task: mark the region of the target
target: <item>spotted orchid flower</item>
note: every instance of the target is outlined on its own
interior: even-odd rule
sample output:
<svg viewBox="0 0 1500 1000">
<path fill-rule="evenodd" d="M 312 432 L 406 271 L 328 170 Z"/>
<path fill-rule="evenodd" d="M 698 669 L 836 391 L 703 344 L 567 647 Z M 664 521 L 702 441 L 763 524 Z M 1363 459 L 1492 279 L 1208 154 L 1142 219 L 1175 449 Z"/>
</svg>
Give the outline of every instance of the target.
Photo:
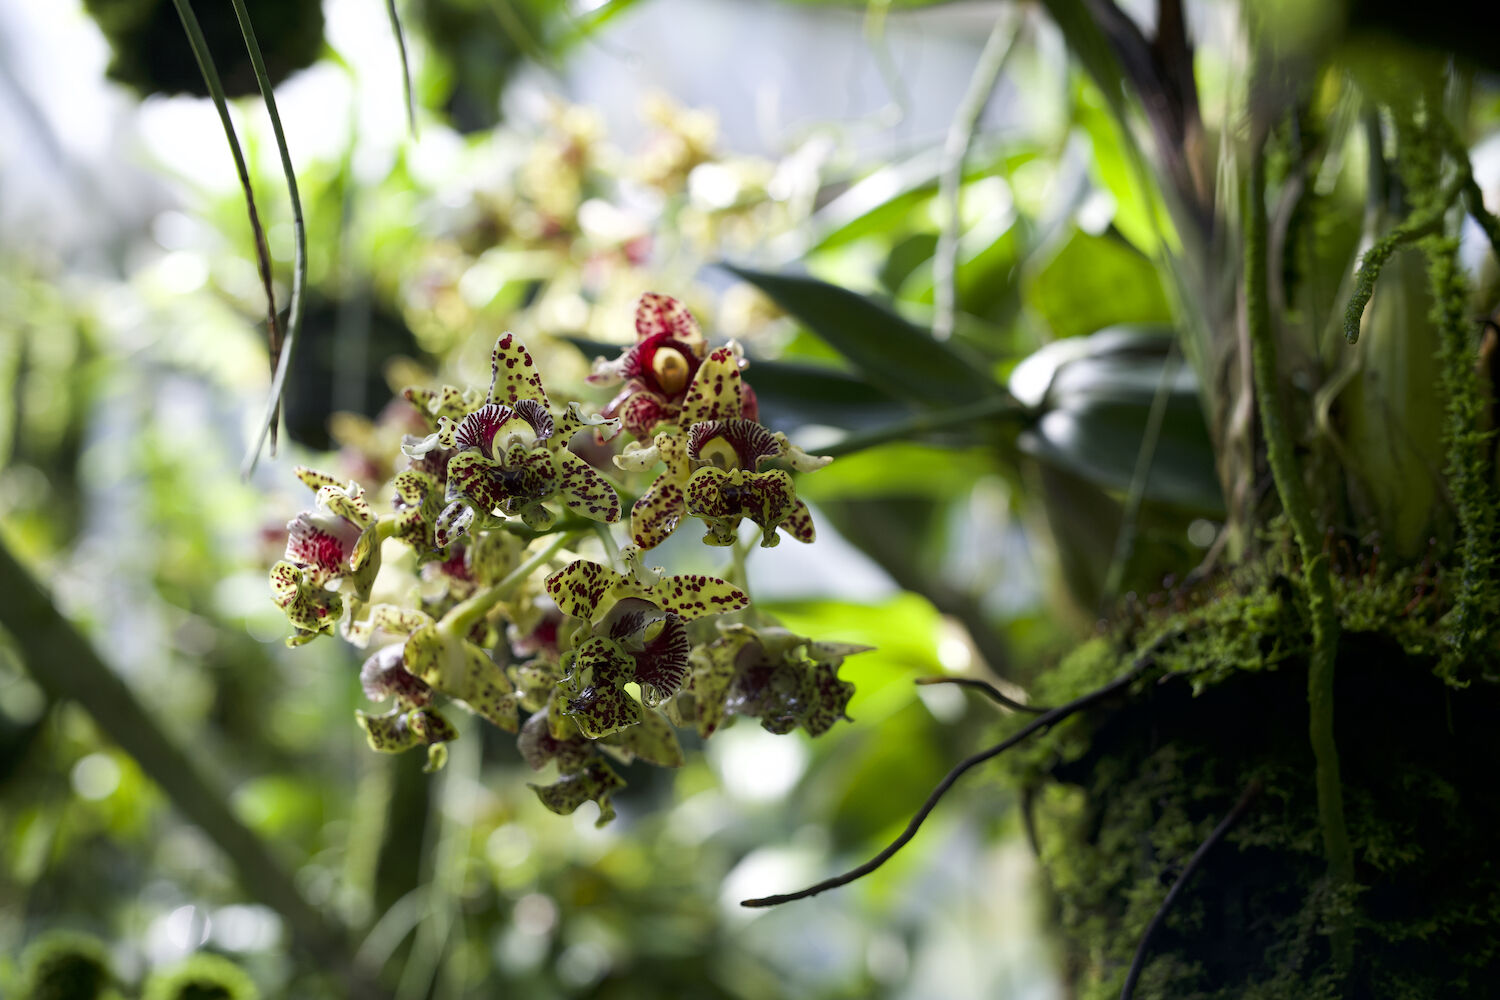
<svg viewBox="0 0 1500 1000">
<path fill-rule="evenodd" d="M 270 578 L 274 602 L 284 611 L 296 631 L 287 644 L 299 645 L 333 630 L 343 613 L 345 596 L 367 601 L 379 564 L 380 523 L 365 498 L 363 488 L 353 481 L 341 486 L 335 477 L 299 466 L 295 474 L 316 493 L 316 508 L 299 514 L 287 524 L 288 535 L 284 557 L 272 567 Z"/>
<path fill-rule="evenodd" d="M 586 637 L 563 658 L 563 675 L 557 689 L 566 697 L 560 713 L 574 719 L 585 736 L 595 740 L 641 723 L 643 707 L 624 688 L 635 682 L 647 709 L 665 702 L 680 690 L 688 678 L 690 643 L 685 622 L 748 606 L 748 596 L 723 580 L 699 575 L 663 576 L 661 570 L 640 566 L 638 550 L 628 546 L 622 555 L 630 571 L 622 575 L 601 564 L 580 559 L 549 577 L 545 587 L 562 612 L 592 625 Z"/>
<path fill-rule="evenodd" d="M 664 612 L 670 612 L 686 620 L 739 610 L 749 605 L 749 598 L 742 590 L 720 579 L 696 574 L 666 576 L 661 568 L 642 566 L 640 550 L 632 545 L 621 549 L 621 557 L 628 567 L 628 573 L 619 573 L 602 564 L 587 560 L 577 560 L 550 576 L 545 583 L 545 588 L 563 614 L 595 624 L 602 622 L 621 600 L 637 598 Z"/>
<path fill-rule="evenodd" d="M 516 691 L 505 671 L 467 637 L 451 634 L 425 612 L 381 604 L 370 608 L 366 617 L 350 624 L 345 636 L 358 647 L 367 644 L 377 633 L 403 639 L 399 644 L 389 647 L 400 653 L 383 650 L 367 661 L 362 676 L 372 697 L 381 692 L 398 694 L 398 710 L 404 702 L 418 708 L 430 703 L 430 692 L 441 693 L 463 704 L 498 727 L 514 733 L 518 727 Z M 426 690 L 426 704 L 421 700 Z"/>
<path fill-rule="evenodd" d="M 839 643 L 816 642 L 780 628 L 754 628 L 738 624 L 723 629 L 720 638 L 693 650 L 692 690 L 698 731 L 705 738 L 718 729 L 727 715 L 746 715 L 760 718 L 763 729 L 782 735 L 800 726 L 812 737 L 828 731 L 839 718 L 847 719 L 846 709 L 855 685 L 838 678 L 838 670 L 846 656 L 868 651 L 874 647 Z"/>
<path fill-rule="evenodd" d="M 602 386 L 624 385 L 602 412 L 607 417 L 618 416 L 624 429 L 639 440 L 648 440 L 658 426 L 677 423 L 692 384 L 706 354 L 706 343 L 694 317 L 679 300 L 656 293 L 645 293 L 638 302 L 635 315 L 636 343 L 611 360 L 599 360 L 587 381 Z M 741 382 L 742 407 L 753 419 L 758 408 L 752 390 Z"/>
<path fill-rule="evenodd" d="M 563 713 L 564 703 L 560 693 L 547 706 L 533 714 L 521 728 L 517 747 L 530 768 L 537 772 L 554 763 L 559 777 L 550 785 L 529 784 L 545 807 L 558 814 L 570 814 L 585 801 L 597 801 L 601 810 L 596 825 L 603 826 L 615 817 L 610 797 L 626 784 L 600 755 L 605 754 L 625 764 L 638 760 L 664 767 L 681 767 L 686 759 L 671 723 L 659 711 L 645 710 L 639 724 L 596 740 L 585 737 Z"/>
<path fill-rule="evenodd" d="M 440 417 L 434 446 L 453 452 L 446 468 L 446 505 L 434 524 L 435 542 L 441 546 L 466 533 L 476 518 L 497 513 L 521 517 L 528 526 L 540 530 L 550 526 L 556 516 L 542 504 L 558 496 L 570 510 L 592 520 L 609 523 L 620 519 L 620 500 L 604 477 L 566 447 L 576 432 L 587 426 L 614 427 L 615 421 L 587 419 L 575 403 L 562 416 L 553 414 L 531 355 L 511 333 L 498 339 L 492 359 L 492 383 L 485 403 L 456 422 Z"/>
<path fill-rule="evenodd" d="M 806 504 L 797 497 L 790 474 L 783 468 L 766 468 L 776 462 L 798 471 L 816 471 L 831 460 L 810 455 L 790 443 L 783 434 L 774 433 L 743 413 L 738 349 L 732 345 L 714 350 L 700 367 L 679 414 L 686 433 L 659 432 L 650 446 L 630 448 L 616 458 L 617 467 L 637 471 L 663 462 L 666 468 L 631 508 L 632 540 L 642 548 L 654 548 L 674 532 L 684 513 L 702 518 L 709 529 L 703 540 L 714 545 L 732 545 L 741 519 L 748 517 L 762 528 L 762 546 L 777 545 L 779 528 L 801 542 L 813 542 L 816 533 Z"/>
<path fill-rule="evenodd" d="M 408 672 L 405 666 L 403 645 L 389 645 L 371 655 L 362 666 L 360 677 L 362 687 L 367 697 L 373 702 L 394 701 L 394 707 L 382 716 L 358 712 L 356 717 L 371 747 L 379 752 L 399 753 L 421 745 L 428 746 L 428 770 L 440 769 L 446 756 L 445 743 L 457 738 L 457 730 L 433 706 L 434 690 L 420 678 Z"/>
<path fill-rule="evenodd" d="M 682 618 L 633 599 L 629 603 L 641 605 L 616 616 L 563 659 L 563 676 L 557 688 L 565 697 L 563 714 L 576 722 L 580 731 L 590 740 L 605 737 L 638 724 L 643 720 L 643 705 L 624 689 L 630 681 L 639 685 L 646 706 L 659 704 L 676 693 L 688 678 L 690 644 Z"/>
</svg>

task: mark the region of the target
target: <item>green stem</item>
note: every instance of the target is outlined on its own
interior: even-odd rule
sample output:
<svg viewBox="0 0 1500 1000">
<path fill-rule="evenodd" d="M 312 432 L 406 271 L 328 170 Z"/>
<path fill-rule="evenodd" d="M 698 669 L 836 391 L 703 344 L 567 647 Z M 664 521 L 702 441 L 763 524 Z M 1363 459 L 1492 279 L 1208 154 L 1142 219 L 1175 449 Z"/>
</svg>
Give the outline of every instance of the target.
<svg viewBox="0 0 1500 1000">
<path fill-rule="evenodd" d="M 199 24 L 188 0 L 173 0 L 209 93 L 217 111 L 228 143 L 245 200 L 255 246 L 257 267 L 267 301 L 267 324 L 269 347 L 273 368 L 283 352 L 282 335 L 278 319 L 270 256 L 263 228 L 259 216 L 245 158 L 229 113 L 227 98 L 213 58 Z M 273 449 L 275 444 L 274 429 L 280 413 L 273 411 L 271 419 Z"/>
<path fill-rule="evenodd" d="M 265 416 L 258 434 L 242 465 L 242 475 L 248 478 L 257 463 L 261 447 L 272 427 L 276 424 L 290 359 L 302 323 L 303 309 L 303 296 L 307 275 L 306 231 L 296 179 L 282 125 L 274 98 L 273 87 L 258 45 L 244 0 L 231 0 L 233 5 L 272 127 L 288 189 L 292 211 L 295 242 L 294 273 L 285 340 L 276 362 Z"/>
<path fill-rule="evenodd" d="M 1344 331 L 1347 343 L 1354 344 L 1358 340 L 1363 312 L 1373 294 L 1374 286 L 1384 265 L 1395 251 L 1439 231 L 1446 211 L 1463 189 L 1463 177 L 1459 176 L 1445 186 L 1436 205 L 1428 209 L 1413 212 L 1409 218 L 1371 246 L 1362 257 L 1355 279 L 1355 287 L 1345 310 Z"/>
<path fill-rule="evenodd" d="M 1446 408 L 1446 473 L 1461 526 L 1461 573 L 1451 615 L 1452 627 L 1440 670 L 1447 680 L 1468 681 L 1470 652 L 1483 646 L 1494 626 L 1493 574 L 1500 559 L 1496 544 L 1497 522 L 1491 459 L 1493 431 L 1485 430 L 1489 402 L 1482 390 L 1474 359 L 1466 283 L 1458 257 L 1458 240 L 1453 238 L 1434 238 L 1424 244 L 1433 299 L 1432 319 L 1439 337 L 1440 384 Z"/>
<path fill-rule="evenodd" d="M 1275 335 L 1270 315 L 1267 276 L 1264 135 L 1255 139 L 1246 194 L 1245 281 L 1246 319 L 1251 347 L 1253 374 L 1269 465 L 1284 510 L 1291 524 L 1303 565 L 1313 639 L 1308 672 L 1309 737 L 1314 755 L 1319 818 L 1330 878 L 1336 888 L 1348 888 L 1354 883 L 1353 856 L 1345 822 L 1337 746 L 1334 734 L 1334 676 L 1340 629 L 1326 556 L 1313 547 L 1318 534 L 1309 496 L 1296 458 L 1281 399 Z M 1347 913 L 1337 917 L 1331 938 L 1336 965 L 1344 972 L 1351 967 L 1353 955 L 1353 932 Z"/>
<path fill-rule="evenodd" d="M 477 593 L 450 609 L 438 624 L 439 629 L 450 635 L 464 635 L 498 603 L 506 598 L 537 569 L 545 564 L 567 545 L 579 537 L 580 532 L 568 532 L 555 535 L 547 545 L 522 563 L 499 582 Z"/>
<path fill-rule="evenodd" d="M 413 138 L 417 137 L 417 125 L 415 115 L 415 100 L 406 41 L 396 5 L 396 0 L 387 0 L 387 10 L 393 34 L 398 48 L 402 72 L 405 100 L 409 129 Z"/>
<path fill-rule="evenodd" d="M 1029 414 L 1027 408 L 1008 395 L 1001 395 L 969 405 L 917 416 L 905 421 L 867 431 L 851 434 L 830 446 L 814 449 L 819 455 L 831 457 L 845 456 L 868 448 L 924 434 L 998 417 L 1017 418 Z"/>
<path fill-rule="evenodd" d="M 1134 551 L 1140 513 L 1144 499 L 1176 370 L 1178 344 L 1174 341 L 1163 365 L 1148 416 L 1126 500 L 1122 508 L 1121 521 L 1103 590 L 1101 612 L 1117 597 L 1123 584 L 1127 567 Z"/>
<path fill-rule="evenodd" d="M 938 340 L 948 340 L 954 332 L 957 310 L 957 259 L 961 220 L 963 168 L 979 121 L 1021 37 L 1020 19 L 1003 17 L 997 20 L 987 39 L 948 132 L 943 152 L 943 168 L 940 176 L 938 200 L 946 212 L 934 257 L 933 272 L 935 307 L 932 335 Z"/>
<path fill-rule="evenodd" d="M 0 624 L 11 634 L 20 649 L 22 662 L 35 681 L 54 698 L 71 700 L 90 714 L 103 733 L 134 759 L 186 819 L 198 827 L 230 860 L 244 889 L 280 914 L 286 923 L 290 940 L 319 964 L 336 969 L 354 996 L 376 995 L 351 964 L 347 931 L 305 899 L 266 843 L 230 810 L 226 794 L 200 770 L 201 751 L 190 755 L 170 740 L 130 689 L 56 607 L 50 597 L 4 545 L 0 543 Z"/>
<path fill-rule="evenodd" d="M 622 567 L 619 550 L 608 524 L 596 522 L 592 528 L 599 539 L 612 569 L 619 571 Z"/>
</svg>

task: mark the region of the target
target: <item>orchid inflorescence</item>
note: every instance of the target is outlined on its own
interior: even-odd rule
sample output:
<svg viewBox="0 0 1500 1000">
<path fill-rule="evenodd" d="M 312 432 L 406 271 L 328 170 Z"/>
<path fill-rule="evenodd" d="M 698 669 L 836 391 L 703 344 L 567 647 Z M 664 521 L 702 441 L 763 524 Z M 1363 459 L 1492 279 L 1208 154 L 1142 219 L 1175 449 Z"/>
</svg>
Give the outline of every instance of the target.
<svg viewBox="0 0 1500 1000">
<path fill-rule="evenodd" d="M 337 632 L 356 647 L 373 649 L 360 671 L 366 696 L 394 706 L 384 714 L 357 713 L 372 749 L 394 753 L 425 746 L 431 770 L 440 767 L 458 730 L 443 712 L 453 702 L 506 731 L 517 732 L 520 753 L 534 770 L 556 763 L 557 780 L 533 787 L 548 809 L 567 814 L 589 799 L 599 803 L 601 824 L 615 816 L 609 797 L 624 784 L 608 760 L 678 766 L 684 758 L 676 726 L 708 737 L 731 715 L 756 716 L 770 732 L 825 733 L 844 713 L 854 686 L 837 676 L 843 658 L 868 647 L 815 641 L 791 634 L 750 603 L 739 557 L 729 580 L 703 575 L 670 575 L 642 560 L 689 516 L 703 520 L 707 545 L 735 546 L 742 519 L 757 525 L 763 548 L 778 544 L 778 531 L 810 544 L 815 528 L 790 475 L 826 465 L 759 423 L 756 396 L 742 375 L 747 362 L 734 342 L 711 350 L 692 315 L 674 298 L 647 293 L 636 307 L 636 342 L 613 360 L 600 360 L 588 382 L 620 389 L 598 414 L 576 401 L 555 409 L 529 351 L 509 332 L 494 345 L 490 389 L 405 390 L 426 433 L 404 436 L 401 467 L 378 495 L 389 497 L 389 513 L 377 513 L 360 484 L 302 468 L 297 475 L 316 492 L 316 506 L 289 522 L 285 556 L 271 570 L 272 595 L 293 626 L 292 646 Z M 629 543 L 618 547 L 609 527 L 623 520 L 622 486 L 573 448 L 596 454 L 623 436 L 632 440 L 612 456 L 614 469 L 646 484 L 628 512 Z M 407 604 L 372 597 L 389 541 L 410 573 Z M 595 536 L 607 562 L 572 557 L 579 543 Z"/>
</svg>

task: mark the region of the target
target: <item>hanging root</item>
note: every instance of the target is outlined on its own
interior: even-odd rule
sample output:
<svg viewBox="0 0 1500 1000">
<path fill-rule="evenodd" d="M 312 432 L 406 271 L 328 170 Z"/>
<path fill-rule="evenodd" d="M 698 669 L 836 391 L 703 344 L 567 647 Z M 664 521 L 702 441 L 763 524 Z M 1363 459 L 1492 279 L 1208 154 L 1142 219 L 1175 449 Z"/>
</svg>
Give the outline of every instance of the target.
<svg viewBox="0 0 1500 1000">
<path fill-rule="evenodd" d="M 941 684 L 952 684 L 957 686 L 966 687 L 979 691 L 997 703 L 1014 711 L 1038 714 L 1043 714 L 1051 710 L 1045 707 L 1031 705 L 1020 702 L 1006 695 L 990 682 L 973 678 L 935 676 L 919 678 L 914 682 L 920 686 L 931 686 Z"/>
<path fill-rule="evenodd" d="M 1382 268 L 1394 252 L 1423 238 L 1440 232 L 1445 212 L 1457 200 L 1464 188 L 1464 176 L 1459 176 L 1445 186 L 1436 204 L 1428 208 L 1414 210 L 1405 221 L 1372 245 L 1362 257 L 1355 278 L 1355 286 L 1345 310 L 1344 330 L 1347 343 L 1353 344 L 1358 340 L 1362 317 Z"/>
<path fill-rule="evenodd" d="M 953 768 L 934 789 L 914 815 L 903 832 L 890 844 L 867 862 L 840 875 L 795 892 L 741 901 L 742 906 L 753 908 L 769 907 L 813 896 L 850 883 L 876 870 L 913 839 L 927 817 L 946 793 L 966 772 L 1017 745 L 1035 733 L 1043 731 L 1084 709 L 1126 688 L 1155 663 L 1156 654 L 1164 644 L 1181 634 L 1177 631 L 1169 631 L 1156 639 L 1143 650 L 1126 672 L 1113 681 L 1060 707 L 1051 709 L 1000 743 L 966 758 Z"/>
<path fill-rule="evenodd" d="M 1246 192 L 1245 277 L 1246 324 L 1250 342 L 1254 386 L 1260 412 L 1268 464 L 1300 554 L 1311 622 L 1312 643 L 1308 674 L 1309 740 L 1314 756 L 1319 819 L 1330 877 L 1337 887 L 1354 884 L 1353 855 L 1345 821 L 1338 752 L 1334 734 L 1334 672 L 1341 627 L 1332 589 L 1328 560 L 1317 548 L 1321 535 L 1287 424 L 1280 388 L 1276 336 L 1269 308 L 1266 255 L 1265 153 L 1263 135 L 1255 142 Z M 1347 972 L 1353 961 L 1353 929 L 1348 919 L 1341 919 L 1332 930 L 1332 946 L 1336 967 Z"/>
<path fill-rule="evenodd" d="M 1262 789 L 1262 781 L 1258 777 L 1249 783 L 1234 806 L 1190 857 L 1147 927 L 1138 945 L 1121 994 L 1121 1000 L 1132 1000 L 1137 983 L 1143 969 L 1151 940 L 1181 893 L 1209 852 L 1242 817 Z"/>
</svg>

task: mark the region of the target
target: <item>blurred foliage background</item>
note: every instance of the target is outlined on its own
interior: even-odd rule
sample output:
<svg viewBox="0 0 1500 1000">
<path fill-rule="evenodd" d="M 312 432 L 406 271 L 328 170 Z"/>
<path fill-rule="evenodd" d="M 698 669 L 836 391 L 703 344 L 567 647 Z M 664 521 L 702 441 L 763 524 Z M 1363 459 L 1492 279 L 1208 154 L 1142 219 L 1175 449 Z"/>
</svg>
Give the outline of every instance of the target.
<svg viewBox="0 0 1500 1000">
<path fill-rule="evenodd" d="M 393 24 L 376 0 L 249 4 L 273 76 L 307 215 L 310 289 L 304 335 L 290 370 L 282 449 L 242 482 L 238 466 L 263 401 L 269 366 L 251 232 L 219 127 L 168 0 L 89 0 L 0 9 L 0 538 L 293 876 L 305 897 L 353 929 L 352 961 L 392 996 L 662 997 L 1060 997 L 1032 860 L 1010 791 L 981 777 L 941 808 L 915 844 L 878 874 L 838 893 L 770 912 L 741 910 L 739 899 L 792 888 L 873 852 L 992 724 L 994 711 L 951 688 L 913 688 L 914 678 L 949 672 L 1023 686 L 1110 613 L 1161 603 L 1217 538 L 1224 508 L 1197 383 L 1171 335 L 1174 293 L 1157 260 L 1177 237 L 1095 86 L 1069 63 L 1060 34 L 1036 8 L 1004 3 L 842 5 L 711 0 L 413 0 L 397 3 L 416 103 L 411 133 Z M 633 301 L 649 289 L 684 299 L 713 338 L 743 341 L 766 422 L 808 448 L 846 452 L 801 488 L 818 513 L 819 543 L 758 553 L 750 565 L 752 593 L 799 633 L 879 647 L 847 663 L 853 721 L 816 740 L 735 725 L 670 775 L 632 767 L 615 826 L 594 831 L 592 805 L 565 819 L 540 808 L 511 742 L 472 726 L 436 778 L 415 757 L 372 756 L 349 717 L 362 703 L 354 652 L 334 642 L 289 651 L 264 576 L 303 497 L 289 470 L 304 461 L 377 484 L 404 428 L 393 386 L 482 380 L 497 333 L 519 332 L 555 387 L 581 394 L 590 357 L 629 341 Z M 231 958 L 266 996 L 349 996 L 341 971 L 317 959 L 88 713 L 38 687 L 0 632 L 0 983 L 19 990 L 48 931 L 92 934 L 123 996 L 195 953 Z M 289 211 L 265 112 L 252 95 L 235 104 L 284 307 L 293 251 Z M 1229 5 L 1194 6 L 1204 122 L 1221 131 L 1242 69 Z M 254 92 L 228 6 L 198 5 L 231 95 Z M 1500 176 L 1494 100 L 1476 124 L 1475 175 L 1489 189 Z M 664 559 L 676 569 L 720 569 L 693 539 L 673 540 Z"/>
</svg>

